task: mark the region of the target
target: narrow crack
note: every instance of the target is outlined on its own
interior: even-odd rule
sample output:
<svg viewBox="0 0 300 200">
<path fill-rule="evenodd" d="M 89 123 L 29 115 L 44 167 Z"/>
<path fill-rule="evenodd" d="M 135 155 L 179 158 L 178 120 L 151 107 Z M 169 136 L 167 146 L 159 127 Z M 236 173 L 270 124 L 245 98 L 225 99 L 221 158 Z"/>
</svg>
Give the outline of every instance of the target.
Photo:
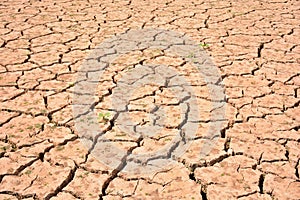
<svg viewBox="0 0 300 200">
<path fill-rule="evenodd" d="M 137 143 L 137 145 L 133 147 L 132 147 L 128 150 L 126 155 L 121 159 L 121 162 L 118 167 L 111 172 L 111 176 L 105 181 L 102 187 L 102 193 L 99 198 L 101 199 L 102 197 L 107 195 L 106 191 L 108 187 L 111 182 L 112 181 L 117 177 L 118 173 L 124 169 L 127 164 L 127 159 L 130 154 L 131 156 L 132 151 L 138 147 L 140 146 L 140 142 L 144 139 L 141 137 L 136 141 Z"/>
<path fill-rule="evenodd" d="M 258 49 L 257 56 L 259 58 L 261 58 L 261 54 L 262 50 L 264 47 L 264 43 L 261 43 Z"/>
<path fill-rule="evenodd" d="M 288 149 L 286 149 L 285 156 L 287 159 L 288 161 L 289 159 L 289 153 Z"/>
<path fill-rule="evenodd" d="M 207 187 L 209 186 L 205 185 L 201 185 L 200 196 L 201 194 L 202 200 L 208 200 L 207 193 Z"/>
<path fill-rule="evenodd" d="M 21 112 L 17 112 L 17 115 L 10 117 L 4 121 L 5 122 L 0 123 L 0 127 L 1 127 L 5 124 L 8 123 L 13 119 L 22 115 L 22 113 Z M 6 111 L 9 112 L 15 112 L 13 111 Z"/>
<path fill-rule="evenodd" d="M 238 199 L 241 198 L 250 196 L 257 193 L 257 191 L 254 191 L 246 194 L 238 195 L 237 197 Z"/>
<path fill-rule="evenodd" d="M 300 160 L 299 158 L 295 166 L 295 175 L 299 180 L 299 169 L 298 168 L 300 164 Z"/>
<path fill-rule="evenodd" d="M 226 139 L 224 145 L 224 151 L 228 152 L 229 148 L 230 150 L 230 146 L 231 138 L 229 137 L 227 138 Z"/>
<path fill-rule="evenodd" d="M 32 179 L 29 185 L 25 188 L 23 189 L 24 191 L 32 186 L 35 181 L 37 180 L 38 176 L 37 174 L 33 180 Z"/>
<path fill-rule="evenodd" d="M 69 173 L 65 180 L 52 192 L 48 194 L 45 198 L 45 200 L 48 200 L 55 196 L 60 192 L 61 192 L 63 188 L 67 186 L 74 178 L 75 177 L 75 173 L 77 169 L 76 163 L 75 162 L 75 167 L 72 168 Z"/>
<path fill-rule="evenodd" d="M 264 193 L 263 187 L 265 178 L 265 174 L 261 174 L 259 178 L 258 185 L 259 189 L 259 193 L 261 194 L 265 194 Z"/>
<path fill-rule="evenodd" d="M 209 28 L 208 21 L 210 17 L 209 15 L 204 21 L 205 28 Z"/>
<path fill-rule="evenodd" d="M 208 164 L 208 166 L 212 166 L 215 165 L 215 164 L 220 162 L 229 157 L 231 155 L 225 154 L 221 155 L 220 156 L 216 158 L 211 160 Z"/>
<path fill-rule="evenodd" d="M 31 194 L 29 194 L 23 195 L 13 191 L 0 191 L 0 194 L 5 194 L 13 196 L 17 198 L 18 199 L 26 199 L 30 198 L 37 199 L 36 196 L 36 194 L 35 193 Z"/>
<path fill-rule="evenodd" d="M 37 158 L 36 158 L 25 164 L 20 166 L 20 167 L 16 169 L 14 173 L 8 174 L 4 174 L 0 175 L 0 183 L 1 183 L 4 177 L 5 176 L 14 175 L 18 175 L 20 173 L 26 168 L 30 166 L 35 162 L 40 159 L 39 158 L 38 156 Z"/>
<path fill-rule="evenodd" d="M 195 181 L 196 182 L 198 180 L 196 180 L 194 172 L 191 172 L 189 175 L 189 179 Z"/>
<path fill-rule="evenodd" d="M 221 138 L 225 138 L 226 136 L 226 128 L 222 128 L 224 129 L 221 129 L 220 134 L 221 134 Z"/>
<path fill-rule="evenodd" d="M 71 195 L 77 199 L 84 200 L 83 198 L 78 195 L 74 192 L 72 191 L 64 190 L 62 191 Z"/>
<path fill-rule="evenodd" d="M 48 101 L 47 96 L 43 96 L 43 98 L 44 104 L 46 109 L 48 109 Z"/>
</svg>

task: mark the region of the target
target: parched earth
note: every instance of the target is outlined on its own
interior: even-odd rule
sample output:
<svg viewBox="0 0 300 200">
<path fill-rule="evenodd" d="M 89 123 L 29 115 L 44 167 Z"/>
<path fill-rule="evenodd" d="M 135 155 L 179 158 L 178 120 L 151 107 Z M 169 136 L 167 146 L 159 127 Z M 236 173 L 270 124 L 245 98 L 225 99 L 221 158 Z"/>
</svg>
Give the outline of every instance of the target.
<svg viewBox="0 0 300 200">
<path fill-rule="evenodd" d="M 269 200 L 300 199 L 300 108 L 300 2 L 296 0 L 249 1 L 241 0 L 194 0 L 115 1 L 71 0 L 1 0 L 0 6 L 0 199 L 113 199 L 200 199 L 204 200 L 231 199 L 260 199 Z M 176 50 L 189 45 L 193 41 L 193 45 L 184 50 L 185 56 L 176 55 Z M 211 71 L 207 79 L 197 64 Z M 110 151 L 115 147 L 120 150 L 119 154 Z M 223 98 L 218 98 L 217 93 L 224 94 Z M 138 155 L 148 155 L 145 160 Z M 157 167 L 152 172 L 149 167 Z M 148 30 L 141 33 L 136 30 Z M 169 147 L 166 151 L 159 150 Z"/>
</svg>

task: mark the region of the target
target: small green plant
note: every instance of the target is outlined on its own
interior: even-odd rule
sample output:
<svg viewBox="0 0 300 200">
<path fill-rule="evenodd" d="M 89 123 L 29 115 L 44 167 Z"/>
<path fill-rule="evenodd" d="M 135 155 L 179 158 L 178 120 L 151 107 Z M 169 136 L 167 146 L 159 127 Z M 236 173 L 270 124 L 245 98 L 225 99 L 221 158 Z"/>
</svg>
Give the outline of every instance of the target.
<svg viewBox="0 0 300 200">
<path fill-rule="evenodd" d="M 205 43 L 201 43 L 198 45 L 202 48 L 209 48 L 211 46 L 209 44 Z"/>
<path fill-rule="evenodd" d="M 196 61 L 196 56 L 194 52 L 190 52 L 186 57 L 187 58 L 192 62 L 195 63 Z"/>
<path fill-rule="evenodd" d="M 104 113 L 99 113 L 98 115 L 98 119 L 101 123 L 103 121 L 107 122 L 109 120 L 110 114 L 111 113 L 108 112 Z"/>
<path fill-rule="evenodd" d="M 42 127 L 42 125 L 40 124 L 35 124 L 35 128 L 41 129 Z"/>
<path fill-rule="evenodd" d="M 27 170 L 25 173 L 27 175 L 29 175 L 33 172 L 31 170 Z"/>
</svg>

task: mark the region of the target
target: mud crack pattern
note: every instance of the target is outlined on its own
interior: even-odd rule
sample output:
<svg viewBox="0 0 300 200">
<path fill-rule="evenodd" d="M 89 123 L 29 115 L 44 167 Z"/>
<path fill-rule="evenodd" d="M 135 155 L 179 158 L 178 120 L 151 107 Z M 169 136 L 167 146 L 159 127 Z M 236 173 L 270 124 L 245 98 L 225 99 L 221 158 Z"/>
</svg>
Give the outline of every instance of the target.
<svg viewBox="0 0 300 200">
<path fill-rule="evenodd" d="M 300 49 L 299 39 L 300 31 L 300 4 L 297 0 L 251 1 L 197 1 L 172 0 L 168 1 L 94 1 L 90 0 L 70 1 L 3 0 L 0 4 L 0 156 L 0 199 L 223 199 L 299 199 L 300 137 L 299 133 Z M 108 130 L 118 126 L 118 120 L 113 121 L 117 112 L 111 108 L 109 97 L 120 80 L 131 81 L 125 77 L 131 67 L 148 67 L 141 70 L 151 75 L 156 66 L 171 66 L 182 77 L 189 82 L 199 106 L 201 117 L 195 121 L 198 128 L 189 147 L 183 155 L 174 158 L 174 166 L 151 174 L 126 174 L 121 165 L 113 169 L 98 161 L 91 148 L 87 148 L 80 142 L 81 136 L 75 128 L 77 118 L 73 116 L 72 107 L 75 88 L 85 81 L 89 74 L 80 70 L 86 59 L 105 39 L 137 29 L 160 29 L 174 31 L 190 38 L 210 55 L 222 78 L 226 96 L 225 101 L 226 110 L 220 131 L 216 131 L 217 139 L 208 155 L 199 160 L 199 153 L 207 139 L 204 134 L 215 121 L 211 119 L 211 114 L 219 110 L 211 106 L 213 102 L 206 82 L 198 77 L 188 59 L 193 62 L 192 53 L 183 59 L 174 54 L 157 49 L 138 49 L 124 54 L 116 59 L 111 70 L 105 70 L 96 90 L 94 109 L 101 130 Z M 165 119 L 161 126 L 169 131 L 166 135 L 140 139 L 133 133 L 129 138 L 116 130 L 107 136 L 129 154 L 148 152 L 154 147 L 162 147 L 174 139 L 176 129 L 188 108 L 166 87 L 160 92 L 158 83 L 133 92 L 128 108 L 131 125 L 150 125 L 155 118 L 143 115 L 153 109 L 154 95 L 172 120 Z M 107 60 L 113 52 L 107 52 Z M 158 91 L 156 96 L 152 91 Z"/>
<path fill-rule="evenodd" d="M 207 90 L 208 97 L 211 101 L 212 106 L 204 105 L 211 115 L 209 119 L 212 123 L 207 133 L 201 133 L 207 140 L 198 154 L 199 160 L 209 153 L 219 135 L 223 121 L 225 121 L 225 95 L 220 74 L 202 48 L 191 40 L 175 32 L 163 30 L 147 29 L 140 30 L 132 30 L 105 41 L 96 48 L 83 64 L 80 70 L 78 83 L 75 87 L 73 101 L 73 116 L 75 120 L 75 126 L 81 137 L 82 141 L 98 160 L 118 171 L 135 173 L 141 175 L 147 173 L 154 173 L 163 170 L 172 162 L 178 160 L 187 149 L 195 138 L 198 131 L 198 123 L 203 118 L 198 108 L 203 106 L 198 103 L 196 94 L 192 87 L 199 87 Z M 163 65 L 155 62 L 151 64 L 152 59 L 155 55 L 161 59 L 169 57 L 169 61 L 175 59 L 181 63 L 177 72 L 176 67 Z M 99 96 L 97 91 L 107 90 L 106 86 L 110 84 L 109 93 Z M 124 59 L 134 52 L 137 56 L 128 63 Z M 135 147 L 131 146 L 130 150 L 126 149 L 128 141 L 137 143 Z M 116 141 L 126 148 L 122 150 L 116 147 Z M 193 75 L 184 77 L 184 72 L 193 71 Z M 162 139 L 167 144 L 162 148 L 160 147 Z M 99 107 L 98 118 L 94 112 Z M 106 127 L 97 123 L 107 123 Z M 203 84 L 198 84 L 202 80 Z M 140 151 L 144 153 L 136 153 Z"/>
</svg>

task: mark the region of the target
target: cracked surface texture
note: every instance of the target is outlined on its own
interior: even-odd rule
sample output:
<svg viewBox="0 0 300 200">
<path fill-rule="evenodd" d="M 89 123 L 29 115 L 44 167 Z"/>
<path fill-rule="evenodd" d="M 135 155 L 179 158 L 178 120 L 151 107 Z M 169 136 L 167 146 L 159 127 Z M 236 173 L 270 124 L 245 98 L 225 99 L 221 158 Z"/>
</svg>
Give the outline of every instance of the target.
<svg viewBox="0 0 300 200">
<path fill-rule="evenodd" d="M 296 0 L 215 1 L 157 0 L 152 1 L 126 0 L 111 1 L 71 0 L 40 1 L 36 0 L 2 0 L 0 4 L 0 179 L 0 199 L 199 199 L 239 199 L 243 200 L 258 199 L 300 199 L 300 67 L 300 2 Z M 81 135 L 77 132 L 72 109 L 74 90 L 83 79 L 81 67 L 87 57 L 105 40 L 115 35 L 141 28 L 163 29 L 175 31 L 189 37 L 210 55 L 222 78 L 226 96 L 226 110 L 221 130 L 216 132 L 218 138 L 209 154 L 200 160 L 198 155 L 207 138 L 203 135 L 214 122 L 210 118 L 212 111 L 218 112 L 218 108 L 211 108 L 212 100 L 204 81 L 194 73 L 193 65 L 167 51 L 143 49 L 124 54 L 114 61 L 112 67 L 105 71 L 101 82 L 96 90 L 94 110 L 95 114 L 110 112 L 99 119 L 99 127 L 106 130 L 110 142 L 132 155 L 151 152 L 165 145 L 178 134 L 178 128 L 188 109 L 184 101 L 176 96 L 169 88 L 161 89 L 158 83 L 139 88 L 130 97 L 128 117 L 133 119 L 135 130 L 140 133 L 144 131 L 142 126 L 156 120 L 157 124 L 164 128 L 160 135 L 144 138 L 126 135 L 116 127 L 124 122 L 115 118 L 116 113 L 111 108 L 112 89 L 127 76 L 132 68 L 146 72 L 155 71 L 154 65 L 168 65 L 189 80 L 198 103 L 201 116 L 194 121 L 198 129 L 189 148 L 183 155 L 176 157 L 174 165 L 151 174 L 126 174 L 123 166 L 112 169 L 100 162 L 80 140 Z M 166 110 L 166 119 L 162 122 L 148 115 L 156 106 L 154 101 Z M 134 77 L 126 81 L 133 81 L 140 77 Z M 158 70 L 157 74 L 168 74 Z"/>
</svg>

